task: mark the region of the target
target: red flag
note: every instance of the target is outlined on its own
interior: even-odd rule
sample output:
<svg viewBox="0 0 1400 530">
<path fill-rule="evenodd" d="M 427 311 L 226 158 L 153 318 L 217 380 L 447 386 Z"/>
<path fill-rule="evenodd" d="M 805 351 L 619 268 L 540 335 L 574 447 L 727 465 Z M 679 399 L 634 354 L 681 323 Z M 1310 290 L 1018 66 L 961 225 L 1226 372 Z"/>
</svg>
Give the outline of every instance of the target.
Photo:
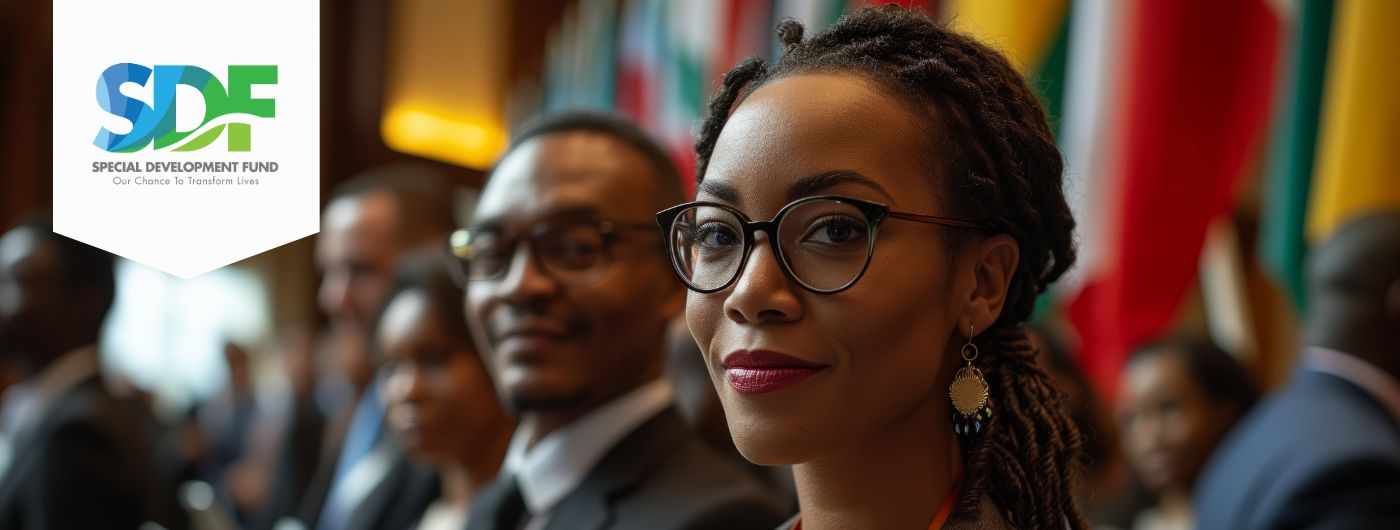
<svg viewBox="0 0 1400 530">
<path fill-rule="evenodd" d="M 1106 174 L 1119 181 L 1104 233 L 1108 254 L 1070 306 L 1070 317 L 1082 337 L 1084 369 L 1108 396 L 1116 395 L 1116 384 L 1126 355 L 1139 343 L 1162 333 L 1175 316 L 1197 273 L 1199 256 L 1208 222 L 1232 209 L 1242 175 L 1263 138 L 1270 108 L 1279 25 L 1276 14 L 1261 0 L 1134 2 L 1126 19 L 1125 52 L 1118 63 L 1122 70 L 1116 109 L 1109 113 L 1106 138 L 1116 138 L 1114 145 L 1102 145 Z"/>
</svg>

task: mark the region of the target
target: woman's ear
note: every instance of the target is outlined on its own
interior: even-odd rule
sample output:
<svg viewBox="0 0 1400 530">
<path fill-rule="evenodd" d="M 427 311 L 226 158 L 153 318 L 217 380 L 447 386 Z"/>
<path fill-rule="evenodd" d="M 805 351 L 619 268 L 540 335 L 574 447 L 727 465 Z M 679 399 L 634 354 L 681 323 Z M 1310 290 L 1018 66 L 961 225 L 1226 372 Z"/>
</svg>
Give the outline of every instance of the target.
<svg viewBox="0 0 1400 530">
<path fill-rule="evenodd" d="M 970 246 L 966 251 L 973 261 L 974 271 L 974 285 L 964 313 L 960 321 L 960 327 L 965 330 L 971 328 L 976 332 L 991 326 L 998 318 L 1003 308 L 1010 286 L 1011 281 L 1019 262 L 1019 246 L 1014 238 L 1006 234 L 998 234 L 986 238 Z"/>
</svg>

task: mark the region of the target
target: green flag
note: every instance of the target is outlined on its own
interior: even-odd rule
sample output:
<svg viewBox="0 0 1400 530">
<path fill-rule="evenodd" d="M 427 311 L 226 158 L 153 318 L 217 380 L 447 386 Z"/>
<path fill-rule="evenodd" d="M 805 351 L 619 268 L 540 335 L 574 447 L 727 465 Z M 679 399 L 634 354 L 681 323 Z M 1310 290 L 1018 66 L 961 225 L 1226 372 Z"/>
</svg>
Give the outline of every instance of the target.
<svg viewBox="0 0 1400 530">
<path fill-rule="evenodd" d="M 1279 109 L 1270 148 L 1268 172 L 1261 222 L 1260 252 L 1265 266 L 1282 282 L 1299 312 L 1306 306 L 1303 279 L 1304 261 L 1307 251 L 1305 229 L 1314 162 L 1334 0 L 1302 0 L 1296 27 L 1292 70 L 1285 78 L 1283 105 Z"/>
</svg>

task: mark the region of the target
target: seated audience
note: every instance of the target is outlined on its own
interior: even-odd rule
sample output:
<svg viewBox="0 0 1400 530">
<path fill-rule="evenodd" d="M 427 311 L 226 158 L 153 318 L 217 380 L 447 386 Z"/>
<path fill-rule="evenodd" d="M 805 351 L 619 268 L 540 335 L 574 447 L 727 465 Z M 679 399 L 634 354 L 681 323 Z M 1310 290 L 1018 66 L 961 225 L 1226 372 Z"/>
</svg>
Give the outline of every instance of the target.
<svg viewBox="0 0 1400 530">
<path fill-rule="evenodd" d="M 274 491 L 255 529 L 283 522 L 314 530 L 347 530 L 362 525 L 378 525 L 402 510 L 372 501 L 386 498 L 379 490 L 405 491 L 414 483 L 436 483 L 436 477 L 417 474 L 384 425 L 384 403 L 375 377 L 380 360 L 371 355 L 369 337 L 373 318 L 382 305 L 399 259 L 412 251 L 441 246 L 442 239 L 454 228 L 455 185 L 428 165 L 402 163 L 384 166 L 367 171 L 336 186 L 322 213 L 321 231 L 316 237 L 315 259 L 322 276 L 316 298 L 328 321 L 327 367 L 311 377 L 294 373 L 292 381 L 303 385 L 314 381 L 315 389 L 296 388 L 274 478 Z M 409 507 L 429 499 L 404 499 Z"/>
</svg>

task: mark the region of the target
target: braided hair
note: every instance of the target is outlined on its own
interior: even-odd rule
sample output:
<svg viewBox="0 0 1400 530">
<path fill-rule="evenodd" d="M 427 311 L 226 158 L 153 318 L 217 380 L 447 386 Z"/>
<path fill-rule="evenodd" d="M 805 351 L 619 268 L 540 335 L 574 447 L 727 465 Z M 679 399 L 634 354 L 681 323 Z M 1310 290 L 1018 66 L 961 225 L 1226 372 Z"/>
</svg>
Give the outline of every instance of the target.
<svg viewBox="0 0 1400 530">
<path fill-rule="evenodd" d="M 954 200 L 945 201 L 949 212 L 1015 238 L 1021 253 L 1001 315 L 978 340 L 985 355 L 978 361 L 997 411 L 984 435 L 964 450 L 964 488 L 957 512 L 975 515 L 981 498 L 988 494 L 1016 528 L 1089 528 L 1075 501 L 1083 440 L 1060 404 L 1062 395 L 1034 359 L 1036 353 L 1022 325 L 1030 316 L 1036 296 L 1068 269 L 1075 259 L 1074 221 L 1061 189 L 1063 164 L 1043 108 L 1027 83 L 1003 55 L 969 37 L 935 23 L 923 14 L 894 6 L 861 9 L 842 18 L 829 29 L 804 41 L 801 22 L 784 19 L 776 30 L 786 49 L 772 65 L 760 58 L 747 58 L 726 74 L 720 89 L 710 100 L 708 113 L 697 134 L 697 180 L 703 180 L 717 140 L 735 104 L 769 80 L 806 73 L 848 72 L 872 80 L 928 116 L 935 137 L 928 138 L 930 154 L 938 141 L 950 145 L 938 152 L 951 158 L 927 157 Z"/>
</svg>

